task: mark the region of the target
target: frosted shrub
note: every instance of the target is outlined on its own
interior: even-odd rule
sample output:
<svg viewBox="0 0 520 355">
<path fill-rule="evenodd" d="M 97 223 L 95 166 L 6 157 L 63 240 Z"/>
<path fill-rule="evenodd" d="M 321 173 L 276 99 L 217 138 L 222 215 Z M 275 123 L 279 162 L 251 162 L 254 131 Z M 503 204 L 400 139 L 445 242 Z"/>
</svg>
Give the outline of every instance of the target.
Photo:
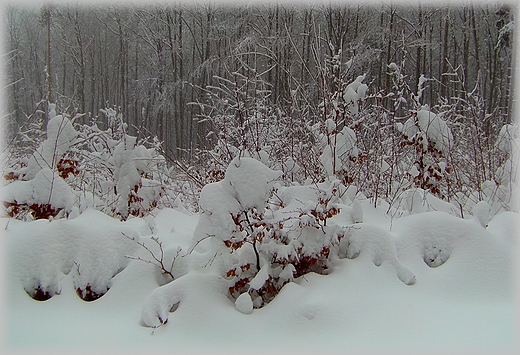
<svg viewBox="0 0 520 355">
<path fill-rule="evenodd" d="M 273 180 L 281 177 L 281 172 L 271 170 L 260 162 L 251 158 L 235 158 L 230 164 L 222 181 L 205 186 L 201 192 L 200 205 L 202 212 L 194 236 L 194 246 L 209 237 L 213 240 L 209 254 L 216 252 L 221 258 L 220 271 L 227 279 L 229 296 L 237 301 L 237 308 L 245 310 L 252 299 L 253 308 L 259 308 L 271 301 L 285 284 L 300 276 L 309 272 L 328 273 L 330 266 L 329 257 L 343 235 L 343 229 L 328 220 L 341 211 L 335 201 L 338 197 L 340 181 L 316 186 L 274 187 Z M 300 200 L 304 196 L 309 200 Z M 250 294 L 246 299 L 244 293 Z"/>
<path fill-rule="evenodd" d="M 130 215 L 137 216 L 145 216 L 158 206 L 162 199 L 174 198 L 166 191 L 169 181 L 165 160 L 158 152 L 155 146 L 126 133 L 126 125 L 122 120 L 122 116 L 113 109 L 101 110 L 105 113 L 108 129 L 102 130 L 94 123 L 83 125 L 75 125 L 72 120 L 62 114 L 57 116 L 51 104 L 51 118 L 47 126 L 47 137 L 30 157 L 21 159 L 22 167 L 8 170 L 4 178 L 8 184 L 2 188 L 3 201 L 8 216 L 21 219 L 60 218 L 81 212 L 90 206 L 109 215 L 125 219 Z"/>
<path fill-rule="evenodd" d="M 64 179 L 70 174 L 76 173 L 76 162 L 65 160 L 66 152 L 76 143 L 78 135 L 70 119 L 62 115 L 56 115 L 55 105 L 49 104 L 49 120 L 47 126 L 47 137 L 28 158 L 21 157 L 21 168 L 10 170 L 3 178 L 11 182 L 2 188 L 3 203 L 8 216 L 23 219 L 52 218 L 69 214 L 79 199 L 78 195 L 68 186 Z"/>
<path fill-rule="evenodd" d="M 401 147 L 409 146 L 412 148 L 407 151 L 413 156 L 413 162 L 408 174 L 414 182 L 415 186 L 429 191 L 444 199 L 446 195 L 446 180 L 451 170 L 447 165 L 446 156 L 450 151 L 453 144 L 453 137 L 449 128 L 444 120 L 438 115 L 430 111 L 427 106 L 423 106 L 419 111 L 412 111 L 411 115 L 403 124 L 398 123 L 397 128 L 402 134 Z"/>
</svg>

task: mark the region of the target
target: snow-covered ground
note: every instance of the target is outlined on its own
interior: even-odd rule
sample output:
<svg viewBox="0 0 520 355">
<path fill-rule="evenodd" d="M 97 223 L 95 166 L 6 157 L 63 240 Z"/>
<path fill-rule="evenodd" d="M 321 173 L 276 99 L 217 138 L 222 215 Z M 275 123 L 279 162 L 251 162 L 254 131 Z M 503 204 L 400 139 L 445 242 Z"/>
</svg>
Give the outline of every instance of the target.
<svg viewBox="0 0 520 355">
<path fill-rule="evenodd" d="M 286 285 L 271 303 L 248 314 L 242 314 L 225 294 L 226 285 L 212 268 L 193 270 L 165 286 L 155 266 L 139 260 L 127 259 L 125 255 L 147 257 L 146 250 L 132 244 L 131 238 L 140 236 L 141 241 L 152 248 L 151 236 L 158 237 L 166 248 L 188 250 L 199 217 L 179 210 L 165 209 L 157 213 L 155 219 L 132 218 L 126 222 L 119 222 L 91 209 L 71 220 L 25 222 L 1 219 L 4 243 L 3 317 L 3 352 L 96 353 L 124 352 L 221 353 L 272 353 L 307 354 L 367 352 L 374 353 L 515 353 L 518 345 L 518 309 L 515 297 L 515 273 L 518 213 L 504 212 L 494 217 L 486 229 L 475 218 L 466 220 L 441 212 L 423 212 L 391 220 L 381 209 L 375 209 L 366 201 L 361 201 L 365 222 L 357 224 L 349 248 L 357 248 L 358 258 L 334 260 L 334 270 L 328 275 L 307 274 Z M 29 275 L 37 275 L 60 293 L 43 302 L 34 301 L 23 289 L 31 287 Z M 85 286 L 84 274 L 110 289 L 104 296 L 92 302 L 85 302 L 77 296 L 76 288 Z M 172 297 L 182 301 L 173 313 L 166 312 L 167 323 L 157 328 L 144 327 L 142 321 L 172 301 Z M 415 274 L 415 284 L 407 285 L 398 278 L 400 265 Z M 333 218 L 338 223 L 350 217 L 343 213 Z"/>
</svg>

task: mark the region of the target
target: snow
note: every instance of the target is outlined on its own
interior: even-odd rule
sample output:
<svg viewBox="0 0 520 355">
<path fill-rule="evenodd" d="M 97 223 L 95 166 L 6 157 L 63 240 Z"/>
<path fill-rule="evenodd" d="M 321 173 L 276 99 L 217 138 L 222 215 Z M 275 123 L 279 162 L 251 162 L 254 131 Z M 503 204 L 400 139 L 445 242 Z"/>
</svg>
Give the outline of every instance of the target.
<svg viewBox="0 0 520 355">
<path fill-rule="evenodd" d="M 161 187 L 159 183 L 153 180 L 146 179 L 141 177 L 142 173 L 149 171 L 149 165 L 152 164 L 154 156 L 154 149 L 148 149 L 142 145 L 136 145 L 137 139 L 136 137 L 125 135 L 124 139 L 115 147 L 113 155 L 114 164 L 115 168 L 114 173 L 118 195 L 117 210 L 122 216 L 128 217 L 128 197 L 132 190 L 137 186 L 141 187 L 137 193 L 139 197 L 143 199 L 145 205 L 144 208 L 149 208 L 150 203 L 156 199 L 160 193 Z"/>
<path fill-rule="evenodd" d="M 335 172 L 345 167 L 343 161 L 350 157 L 357 157 L 358 153 L 356 133 L 346 125 L 340 132 L 331 139 L 325 147 L 322 154 L 320 155 L 319 159 L 328 175 L 333 176 Z"/>
<path fill-rule="evenodd" d="M 4 295 L 4 345 L 7 352 L 112 352 L 245 353 L 347 353 L 365 351 L 376 353 L 452 353 L 501 352 L 514 353 L 517 349 L 515 287 L 515 256 L 517 244 L 518 214 L 514 212 L 491 214 L 487 202 L 476 204 L 473 215 L 463 219 L 452 210 L 452 206 L 419 189 L 409 190 L 395 215 L 388 214 L 389 204 L 371 202 L 352 185 L 346 190 L 337 180 L 314 185 L 285 187 L 273 182 L 281 174 L 254 160 L 243 157 L 232 162 L 223 181 L 204 186 L 200 198 L 201 213 L 192 215 L 182 208 L 156 210 L 145 218 L 130 218 L 123 223 L 90 208 L 73 218 L 24 222 L 5 218 L 0 221 L 6 251 Z M 230 212 L 238 213 L 247 208 L 264 208 L 269 188 L 275 188 L 283 206 L 270 212 L 269 218 L 299 215 L 310 220 L 318 199 L 330 199 L 330 206 L 341 206 L 341 213 L 329 219 L 325 229 L 331 235 L 341 230 L 346 232 L 331 260 L 332 267 L 328 275 L 309 274 L 293 279 L 295 268 L 291 263 L 277 271 L 280 278 L 290 281 L 270 303 L 257 310 L 251 293 L 262 286 L 273 270 L 267 259 L 261 257 L 261 269 L 249 283 L 250 288 L 235 300 L 228 296 L 229 280 L 222 276 L 224 243 L 237 229 Z M 310 249 L 320 232 L 309 226 L 286 233 L 291 242 L 305 242 Z M 76 289 L 88 286 L 103 296 L 90 303 L 78 298 Z M 26 293 L 39 286 L 53 296 L 47 302 L 36 302 Z M 174 280 L 165 276 L 152 257 L 161 255 L 162 248 L 165 265 L 171 265 Z M 251 244 L 236 252 L 252 253 Z"/>
<path fill-rule="evenodd" d="M 415 274 L 401 264 L 397 257 L 395 243 L 393 236 L 382 228 L 366 224 L 361 224 L 351 228 L 344 239 L 340 243 L 340 257 L 346 257 L 350 259 L 356 259 L 361 253 L 370 255 L 370 257 L 375 266 L 379 267 L 384 263 L 390 264 L 395 270 L 399 279 L 407 285 L 413 285 L 416 281 Z"/>
<path fill-rule="evenodd" d="M 260 270 L 254 278 L 249 283 L 250 289 L 258 290 L 262 287 L 269 276 L 270 266 L 269 264 L 265 264 Z"/>
<path fill-rule="evenodd" d="M 105 293 L 110 286 L 112 277 L 125 268 L 129 260 L 124 256 L 131 253 L 135 248 L 135 242 L 130 238 L 138 238 L 138 234 L 130 228 L 124 226 L 119 222 L 95 210 L 88 210 L 74 219 L 63 219 L 51 222 L 44 220 L 38 220 L 30 222 L 10 221 L 7 236 L 14 234 L 16 238 L 9 239 L 8 248 L 19 279 L 21 284 L 26 291 L 31 293 L 39 287 L 51 295 L 62 293 L 62 279 L 67 275 L 73 278 L 74 289 L 80 288 L 84 289 L 88 284 L 95 293 Z"/>
<path fill-rule="evenodd" d="M 428 106 L 424 105 L 413 116 L 406 120 L 404 124 L 396 123 L 396 128 L 401 132 L 410 140 L 415 134 L 419 133 L 429 140 L 433 147 L 441 152 L 446 154 L 453 145 L 453 136 L 450 129 L 445 121 L 438 115 L 430 111 Z"/>
<path fill-rule="evenodd" d="M 106 295 L 93 302 L 82 302 L 74 292 L 74 274 L 64 275 L 59 268 L 52 271 L 63 276 L 60 280 L 61 294 L 45 302 L 36 302 L 26 295 L 20 279 L 21 263 L 32 265 L 34 271 L 48 265 L 58 266 L 59 262 L 45 264 L 44 255 L 50 260 L 73 248 L 63 241 L 70 240 L 67 231 L 75 231 L 79 239 L 95 238 L 96 243 L 101 242 L 100 230 L 124 228 L 147 230 L 145 221 L 137 218 L 121 223 L 110 222 L 94 210 L 87 213 L 71 221 L 38 221 L 27 223 L 3 219 L 2 228 L 9 222 L 5 234 L 9 256 L 6 283 L 5 345 L 9 351 L 39 351 L 68 352 L 88 349 L 92 351 L 141 351 L 223 352 L 239 353 L 241 349 L 295 353 L 313 351 L 341 353 L 345 351 L 397 352 L 438 351 L 442 352 L 511 351 L 516 350 L 515 325 L 515 306 L 512 287 L 511 230 L 506 228 L 518 219 L 517 213 L 502 213 L 491 220 L 487 231 L 479 225 L 439 212 L 417 214 L 395 220 L 392 232 L 378 225 L 362 225 L 357 239 L 369 238 L 365 248 L 356 259 L 338 260 L 332 274 L 324 276 L 309 274 L 288 284 L 270 304 L 245 316 L 250 307 L 246 295 L 234 304 L 225 296 L 220 276 L 207 269 L 191 272 L 161 287 L 153 276 L 154 266 L 132 259 L 123 271 L 111 279 L 112 285 Z M 187 245 L 189 231 L 194 229 L 198 218 L 175 210 L 162 210 L 155 219 L 157 235 L 169 245 Z M 432 268 L 423 263 L 421 251 L 426 240 L 449 242 L 452 248 L 450 257 L 443 265 Z M 395 257 L 416 276 L 417 282 L 409 287 L 396 277 Z M 385 257 L 379 268 L 374 266 L 373 253 L 382 252 Z M 169 322 L 155 329 L 143 327 L 140 322 L 155 326 L 160 326 L 158 315 Z M 118 248 L 117 244 L 105 245 L 111 251 Z M 37 243 L 42 237 L 55 239 Z M 387 240 L 378 246 L 377 237 Z M 169 310 L 179 302 L 176 312 Z"/>
<path fill-rule="evenodd" d="M 358 101 L 365 99 L 366 92 L 368 91 L 368 86 L 361 82 L 365 79 L 365 75 L 359 76 L 351 83 L 344 89 L 343 95 L 343 99 L 346 104 L 347 102 L 347 110 L 351 115 L 355 115 L 359 112 Z"/>
<path fill-rule="evenodd" d="M 249 294 L 250 293 L 245 292 L 238 297 L 235 302 L 235 305 L 240 312 L 246 314 L 251 314 L 253 311 L 253 303 Z"/>
<path fill-rule="evenodd" d="M 352 204 L 352 208 L 351 213 L 352 219 L 354 223 L 362 223 L 363 221 L 363 210 L 361 205 L 358 199 L 354 199 L 353 203 Z"/>
<path fill-rule="evenodd" d="M 451 147 L 453 143 L 453 137 L 449 128 L 444 120 L 437 115 L 429 111 L 427 107 L 423 107 L 422 109 L 417 112 L 418 124 L 422 131 L 426 133 L 429 139 L 434 145 L 435 148 L 444 153 L 446 153 Z"/>
<path fill-rule="evenodd" d="M 498 136 L 496 145 L 499 150 L 505 153 L 511 153 L 514 148 L 518 149 L 514 139 L 518 139 L 520 135 L 519 128 L 520 126 L 517 124 L 511 125 L 513 124 L 505 124 L 501 129 Z"/>
<path fill-rule="evenodd" d="M 59 161 L 74 143 L 78 133 L 74 128 L 71 121 L 67 118 L 61 115 L 58 115 L 51 118 L 47 125 L 47 138 L 39 147 L 29 160 L 26 172 L 25 178 L 29 180 L 35 177 L 38 172 L 43 168 L 54 169 Z"/>
<path fill-rule="evenodd" d="M 262 163 L 252 158 L 240 158 L 236 157 L 230 164 L 227 169 L 223 183 L 226 189 L 231 188 L 230 193 L 240 204 L 243 209 L 254 208 L 260 210 L 264 208 L 269 194 L 270 187 L 274 181 L 283 175 L 281 171 L 274 171 L 268 168 Z"/>
<path fill-rule="evenodd" d="M 491 206 L 485 201 L 479 201 L 473 208 L 471 212 L 476 221 L 483 227 L 487 227 L 490 217 Z"/>
</svg>

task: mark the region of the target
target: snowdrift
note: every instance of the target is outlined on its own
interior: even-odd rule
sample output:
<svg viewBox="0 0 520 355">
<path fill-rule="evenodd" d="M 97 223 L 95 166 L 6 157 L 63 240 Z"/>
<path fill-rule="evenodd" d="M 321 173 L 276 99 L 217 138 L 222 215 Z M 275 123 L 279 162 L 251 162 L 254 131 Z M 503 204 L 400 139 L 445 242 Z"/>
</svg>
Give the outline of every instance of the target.
<svg viewBox="0 0 520 355">
<path fill-rule="evenodd" d="M 167 250 L 188 249 L 199 216 L 169 209 L 161 210 L 152 221 L 134 217 L 123 223 L 91 210 L 71 220 L 24 222 L 2 219 L 7 257 L 5 285 L 5 342 L 7 350 L 87 351 L 164 351 L 174 349 L 185 352 L 222 352 L 241 353 L 248 349 L 259 352 L 294 353 L 314 351 L 338 353 L 360 350 L 377 351 L 514 351 L 516 344 L 513 253 L 516 247 L 514 235 L 518 215 L 509 211 L 493 217 L 486 229 L 475 219 L 464 220 L 442 212 L 423 212 L 392 220 L 366 201 L 361 201 L 365 222 L 355 224 L 346 252 L 351 259 L 335 259 L 333 271 L 328 275 L 307 274 L 285 285 L 275 299 L 264 308 L 241 313 L 226 295 L 223 279 L 211 266 L 192 269 L 185 265 L 180 277 L 164 285 L 154 264 L 124 257 L 131 255 L 149 259 L 149 254 L 134 243 L 139 240 L 152 248 L 150 237 L 160 238 Z M 83 302 L 76 290 L 90 283 L 98 293 L 107 293 L 93 302 Z M 35 284 L 54 296 L 46 302 L 37 302 L 28 295 Z M 351 218 L 346 210 L 335 218 L 339 221 Z"/>
</svg>

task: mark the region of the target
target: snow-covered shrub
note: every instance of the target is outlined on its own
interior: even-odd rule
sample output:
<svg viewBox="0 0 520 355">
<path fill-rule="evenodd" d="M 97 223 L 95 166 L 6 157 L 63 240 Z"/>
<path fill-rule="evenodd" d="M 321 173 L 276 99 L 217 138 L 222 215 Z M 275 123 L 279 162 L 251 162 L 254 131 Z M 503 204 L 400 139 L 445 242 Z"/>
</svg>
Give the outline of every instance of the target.
<svg viewBox="0 0 520 355">
<path fill-rule="evenodd" d="M 8 184 L 2 188 L 2 196 L 7 215 L 17 218 L 26 219 L 52 218 L 69 214 L 78 203 L 79 197 L 67 184 L 63 178 L 71 174 L 77 174 L 76 162 L 65 158 L 66 153 L 76 142 L 78 134 L 69 118 L 56 114 L 54 104 L 49 104 L 49 120 L 47 126 L 47 137 L 29 157 L 21 157 L 21 168 L 10 170 L 6 175 Z"/>
<path fill-rule="evenodd" d="M 137 216 L 144 216 L 150 213 L 160 202 L 173 203 L 176 197 L 167 189 L 171 182 L 164 157 L 157 152 L 159 143 L 155 140 L 151 143 L 126 134 L 126 125 L 122 120 L 121 114 L 110 108 L 103 110 L 108 128 L 102 131 L 95 122 L 83 125 L 74 124 L 68 117 L 56 114 L 51 104 L 51 118 L 47 126 L 47 138 L 30 157 L 25 158 L 22 168 L 10 170 L 6 175 L 13 178 L 6 179 L 7 186 L 3 187 L 4 204 L 10 217 L 25 219 L 52 218 L 66 217 L 74 210 L 80 213 L 90 206 L 107 214 L 125 219 L 130 215 Z"/>
<path fill-rule="evenodd" d="M 337 203 L 341 184 L 338 180 L 317 186 L 274 187 L 272 182 L 281 176 L 283 172 L 271 170 L 255 159 L 237 157 L 231 162 L 222 181 L 205 186 L 201 192 L 200 205 L 202 212 L 194 236 L 194 247 L 208 238 L 211 239 L 205 253 L 219 257 L 220 272 L 227 280 L 229 296 L 237 300 L 237 307 L 243 311 L 249 307 L 251 301 L 254 308 L 259 308 L 271 301 L 286 283 L 309 272 L 328 273 L 330 266 L 329 257 L 343 235 L 343 229 L 329 220 L 340 211 Z M 242 296 L 245 292 L 249 296 Z"/>
<path fill-rule="evenodd" d="M 416 186 L 429 191 L 442 198 L 446 197 L 447 176 L 452 169 L 447 165 L 446 156 L 450 151 L 453 144 L 453 136 L 446 122 L 438 115 L 430 111 L 428 106 L 423 106 L 419 111 L 412 111 L 411 117 L 402 124 L 397 122 L 397 128 L 402 134 L 403 139 L 401 143 L 402 147 L 409 146 L 412 148 L 410 154 L 414 154 L 413 163 L 408 173 Z"/>
<path fill-rule="evenodd" d="M 79 199 L 78 194 L 72 190 L 68 184 L 59 176 L 57 172 L 45 167 L 39 171 L 34 178 L 28 181 L 15 181 L 2 188 L 2 196 L 7 215 L 11 217 L 22 219 L 45 219 L 59 217 L 72 212 Z"/>
</svg>

